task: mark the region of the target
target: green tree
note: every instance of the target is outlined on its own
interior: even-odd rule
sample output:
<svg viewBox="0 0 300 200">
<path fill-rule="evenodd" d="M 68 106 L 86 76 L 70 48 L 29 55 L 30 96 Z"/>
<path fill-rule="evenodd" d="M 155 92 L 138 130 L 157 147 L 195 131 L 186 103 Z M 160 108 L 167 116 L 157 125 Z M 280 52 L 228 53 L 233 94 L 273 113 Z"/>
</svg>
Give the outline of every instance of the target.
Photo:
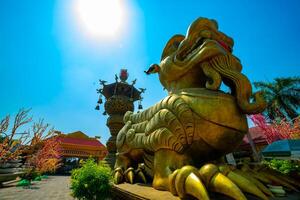
<svg viewBox="0 0 300 200">
<path fill-rule="evenodd" d="M 293 119 L 299 116 L 298 109 L 300 105 L 300 77 L 288 77 L 286 78 L 278 78 L 274 79 L 274 82 L 254 82 L 254 86 L 258 89 L 262 90 L 264 94 L 265 99 L 267 103 L 267 107 L 264 114 L 268 116 L 271 120 L 276 120 L 277 118 L 282 119 L 284 118 L 289 119 Z"/>
</svg>

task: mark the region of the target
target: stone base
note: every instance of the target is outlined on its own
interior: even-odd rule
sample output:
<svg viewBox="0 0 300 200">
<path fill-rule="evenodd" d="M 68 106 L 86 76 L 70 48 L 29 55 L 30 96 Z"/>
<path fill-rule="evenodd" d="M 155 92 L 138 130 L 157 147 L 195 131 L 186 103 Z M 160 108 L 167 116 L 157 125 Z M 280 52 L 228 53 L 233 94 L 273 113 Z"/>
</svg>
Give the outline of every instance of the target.
<svg viewBox="0 0 300 200">
<path fill-rule="evenodd" d="M 159 191 L 151 187 L 151 185 L 139 184 L 133 184 L 123 183 L 125 184 L 113 185 L 112 191 L 113 199 L 116 200 L 180 200 L 180 198 L 173 196 L 170 192 L 166 191 Z"/>
<path fill-rule="evenodd" d="M 160 191 L 155 189 L 150 186 L 152 185 L 138 184 L 133 184 L 123 183 L 125 184 L 113 185 L 112 192 L 112 199 L 117 200 L 180 200 L 180 198 L 172 195 L 170 192 L 166 191 Z M 298 193 L 291 193 L 284 197 L 278 197 L 270 198 L 270 200 L 282 200 L 286 199 L 293 200 L 299 200 L 300 198 L 300 194 Z M 211 200 L 230 200 L 232 199 L 228 197 L 220 194 L 210 192 L 209 195 Z M 251 195 L 246 195 L 247 199 L 250 200 L 258 200 L 260 199 L 256 197 Z M 196 199 L 191 197 L 190 199 L 192 200 Z"/>
<path fill-rule="evenodd" d="M 17 177 L 22 175 L 23 174 L 25 173 L 23 172 L 13 172 L 15 173 L 1 174 L 0 175 L 0 183 L 10 181 L 16 179 Z"/>
<path fill-rule="evenodd" d="M 133 184 L 123 183 L 125 184 L 114 185 L 113 188 L 113 199 L 116 200 L 179 200 L 181 199 L 177 196 L 172 195 L 170 192 L 166 191 L 161 191 L 154 189 L 151 185 L 139 184 Z M 232 200 L 232 199 L 223 195 L 212 193 L 210 193 L 210 199 L 213 200 Z M 260 200 L 257 198 L 247 198 L 250 200 Z M 191 197 L 190 199 L 191 199 L 195 200 L 196 199 Z"/>
</svg>

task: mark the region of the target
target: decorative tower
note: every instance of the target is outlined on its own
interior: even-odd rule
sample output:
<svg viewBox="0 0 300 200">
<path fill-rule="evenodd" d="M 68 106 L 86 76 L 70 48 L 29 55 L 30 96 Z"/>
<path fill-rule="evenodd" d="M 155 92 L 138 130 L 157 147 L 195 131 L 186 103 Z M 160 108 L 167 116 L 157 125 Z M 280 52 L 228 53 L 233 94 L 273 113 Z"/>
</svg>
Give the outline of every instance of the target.
<svg viewBox="0 0 300 200">
<path fill-rule="evenodd" d="M 144 93 L 145 89 L 141 88 L 137 89 L 134 86 L 136 82 L 136 79 L 130 84 L 126 82 L 129 75 L 126 69 L 121 69 L 119 76 L 115 75 L 115 82 L 110 84 L 106 84 L 107 81 L 99 80 L 101 87 L 97 89 L 97 93 L 99 93 L 99 98 L 97 103 L 96 110 L 100 110 L 100 106 L 103 102 L 102 100 L 102 96 L 106 97 L 105 98 L 104 109 L 103 115 L 109 114 L 107 121 L 107 125 L 110 131 L 111 136 L 108 140 L 106 144 L 107 146 L 108 154 L 105 158 L 105 160 L 110 166 L 112 168 L 114 167 L 116 150 L 116 138 L 119 131 L 124 126 L 123 119 L 124 114 L 128 111 L 134 111 L 134 102 L 138 100 L 138 108 L 139 110 L 143 109 L 141 103 L 142 100 L 141 93 Z"/>
</svg>

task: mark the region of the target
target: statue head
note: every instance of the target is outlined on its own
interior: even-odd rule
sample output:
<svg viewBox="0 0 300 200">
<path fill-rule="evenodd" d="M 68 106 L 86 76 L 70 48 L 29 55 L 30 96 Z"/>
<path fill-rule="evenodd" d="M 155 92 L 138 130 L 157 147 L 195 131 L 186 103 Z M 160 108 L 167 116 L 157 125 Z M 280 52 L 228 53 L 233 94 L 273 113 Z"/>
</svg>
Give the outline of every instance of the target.
<svg viewBox="0 0 300 200">
<path fill-rule="evenodd" d="M 183 35 L 174 35 L 167 43 L 162 54 L 160 63 L 151 65 L 146 74 L 158 73 L 162 85 L 170 92 L 174 92 L 186 88 L 204 88 L 219 91 L 222 82 L 230 88 L 230 92 L 237 100 L 238 105 L 243 113 L 248 114 L 261 112 L 265 107 L 265 103 L 260 93 L 256 93 L 254 96 L 254 102 L 250 102 L 250 98 L 252 95 L 252 88 L 250 82 L 245 75 L 241 74 L 242 66 L 239 59 L 232 54 L 234 42 L 230 37 L 218 30 L 218 25 L 216 21 L 205 18 L 198 18 L 190 25 L 185 36 Z"/>
</svg>

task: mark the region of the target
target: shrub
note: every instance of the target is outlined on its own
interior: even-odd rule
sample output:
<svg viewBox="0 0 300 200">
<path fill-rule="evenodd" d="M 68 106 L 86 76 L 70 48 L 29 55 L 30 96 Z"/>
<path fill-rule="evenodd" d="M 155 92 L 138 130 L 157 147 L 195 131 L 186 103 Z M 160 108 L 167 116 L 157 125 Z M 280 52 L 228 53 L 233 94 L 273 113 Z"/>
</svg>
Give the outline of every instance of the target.
<svg viewBox="0 0 300 200">
<path fill-rule="evenodd" d="M 300 171 L 300 164 L 295 162 L 289 161 L 291 160 L 285 160 L 273 159 L 269 161 L 264 161 L 264 165 L 265 164 L 270 168 L 278 171 L 284 174 L 289 174 L 295 172 L 299 173 Z"/>
<path fill-rule="evenodd" d="M 99 200 L 106 199 L 110 196 L 110 192 L 112 181 L 111 169 L 104 164 L 96 164 L 92 159 L 88 159 L 82 166 L 81 168 L 72 170 L 71 179 L 71 183 L 72 195 L 79 199 L 94 200 L 92 199 Z"/>
<path fill-rule="evenodd" d="M 41 176 L 39 176 L 35 178 L 34 181 L 41 181 L 42 180 Z"/>
<path fill-rule="evenodd" d="M 20 180 L 17 184 L 16 186 L 18 187 L 21 186 L 29 186 L 31 184 L 29 180 L 23 179 L 24 180 Z"/>
<path fill-rule="evenodd" d="M 24 170 L 24 174 L 23 174 L 20 176 L 21 178 L 26 180 L 31 181 L 40 176 L 41 174 L 38 172 L 33 168 L 27 168 Z"/>
<path fill-rule="evenodd" d="M 49 179 L 48 175 L 42 175 L 41 178 L 44 179 Z"/>
</svg>

